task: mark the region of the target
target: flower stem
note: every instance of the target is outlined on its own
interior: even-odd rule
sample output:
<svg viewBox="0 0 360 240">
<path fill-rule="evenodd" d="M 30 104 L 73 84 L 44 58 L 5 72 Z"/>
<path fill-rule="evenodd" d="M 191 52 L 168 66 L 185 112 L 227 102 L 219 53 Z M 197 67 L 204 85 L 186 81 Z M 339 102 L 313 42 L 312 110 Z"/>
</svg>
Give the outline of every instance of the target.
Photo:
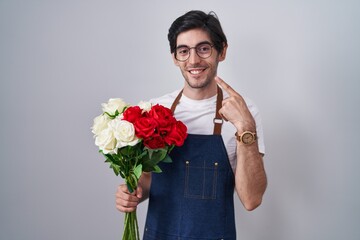
<svg viewBox="0 0 360 240">
<path fill-rule="evenodd" d="M 128 213 L 125 214 L 124 231 L 123 235 L 122 240 L 140 240 L 140 236 L 138 226 L 136 210 L 135 211 Z"/>
</svg>

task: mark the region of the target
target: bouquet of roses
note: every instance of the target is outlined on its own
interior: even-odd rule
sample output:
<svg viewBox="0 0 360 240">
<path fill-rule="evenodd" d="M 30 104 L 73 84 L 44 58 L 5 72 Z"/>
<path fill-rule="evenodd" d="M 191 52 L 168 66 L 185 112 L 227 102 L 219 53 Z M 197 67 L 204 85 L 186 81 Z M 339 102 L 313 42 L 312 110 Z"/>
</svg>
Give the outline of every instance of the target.
<svg viewBox="0 0 360 240">
<path fill-rule="evenodd" d="M 161 171 L 158 165 L 159 161 L 168 162 L 172 162 L 168 154 L 176 146 L 182 146 L 187 136 L 187 128 L 182 122 L 175 119 L 171 110 L 161 105 L 152 105 L 147 102 L 141 102 L 136 106 L 131 106 L 118 98 L 110 99 L 107 103 L 102 104 L 103 113 L 95 118 L 92 128 L 92 132 L 95 138 L 95 144 L 99 147 L 99 151 L 105 156 L 105 162 L 108 162 L 116 175 L 120 175 L 124 179 L 130 193 L 132 193 L 137 187 L 138 182 L 142 172 L 153 172 L 160 173 Z M 126 213 L 124 227 L 123 240 L 139 240 L 139 235 L 136 212 Z"/>
</svg>

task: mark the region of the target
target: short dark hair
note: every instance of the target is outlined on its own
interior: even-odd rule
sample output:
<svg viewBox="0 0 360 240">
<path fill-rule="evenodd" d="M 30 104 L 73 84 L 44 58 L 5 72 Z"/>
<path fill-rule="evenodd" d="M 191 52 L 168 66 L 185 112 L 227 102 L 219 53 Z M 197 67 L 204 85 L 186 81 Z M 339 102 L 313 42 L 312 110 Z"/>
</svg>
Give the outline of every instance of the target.
<svg viewBox="0 0 360 240">
<path fill-rule="evenodd" d="M 222 52 L 225 46 L 227 46 L 227 40 L 217 16 L 214 12 L 210 12 L 207 14 L 202 11 L 196 10 L 192 10 L 179 17 L 174 21 L 169 29 L 168 36 L 169 43 L 170 45 L 170 49 L 171 53 L 174 53 L 176 49 L 178 35 L 183 32 L 194 29 L 202 29 L 208 33 L 213 44 L 216 50 L 220 53 Z"/>
</svg>

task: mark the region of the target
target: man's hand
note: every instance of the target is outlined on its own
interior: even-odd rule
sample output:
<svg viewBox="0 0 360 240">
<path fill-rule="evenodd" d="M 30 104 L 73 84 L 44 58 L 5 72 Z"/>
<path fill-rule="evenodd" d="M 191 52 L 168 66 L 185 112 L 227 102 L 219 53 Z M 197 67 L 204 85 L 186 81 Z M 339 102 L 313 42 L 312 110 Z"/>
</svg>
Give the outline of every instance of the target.
<svg viewBox="0 0 360 240">
<path fill-rule="evenodd" d="M 139 185 L 136 190 L 132 193 L 129 192 L 127 187 L 126 184 L 123 184 L 118 187 L 116 194 L 116 207 L 119 211 L 124 212 L 131 212 L 135 211 L 137 206 L 142 198 L 143 192 L 142 188 Z"/>
<path fill-rule="evenodd" d="M 229 94 L 229 97 L 223 100 L 222 107 L 219 111 L 225 121 L 229 121 L 236 127 L 239 132 L 248 131 L 256 132 L 256 125 L 254 119 L 251 114 L 242 96 L 239 94 L 230 86 L 227 83 L 217 76 L 216 75 L 215 80 L 218 84 L 223 89 Z"/>
</svg>

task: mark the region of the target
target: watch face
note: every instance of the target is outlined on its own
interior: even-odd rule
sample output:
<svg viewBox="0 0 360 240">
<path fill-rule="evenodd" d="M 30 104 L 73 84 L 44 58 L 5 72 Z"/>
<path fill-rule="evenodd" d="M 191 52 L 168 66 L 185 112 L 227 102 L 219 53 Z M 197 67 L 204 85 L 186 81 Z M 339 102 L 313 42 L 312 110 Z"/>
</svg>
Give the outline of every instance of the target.
<svg viewBox="0 0 360 240">
<path fill-rule="evenodd" d="M 253 142 L 254 141 L 254 137 L 253 134 L 249 132 L 245 132 L 242 137 L 242 142 L 245 144 L 249 144 Z"/>
</svg>

